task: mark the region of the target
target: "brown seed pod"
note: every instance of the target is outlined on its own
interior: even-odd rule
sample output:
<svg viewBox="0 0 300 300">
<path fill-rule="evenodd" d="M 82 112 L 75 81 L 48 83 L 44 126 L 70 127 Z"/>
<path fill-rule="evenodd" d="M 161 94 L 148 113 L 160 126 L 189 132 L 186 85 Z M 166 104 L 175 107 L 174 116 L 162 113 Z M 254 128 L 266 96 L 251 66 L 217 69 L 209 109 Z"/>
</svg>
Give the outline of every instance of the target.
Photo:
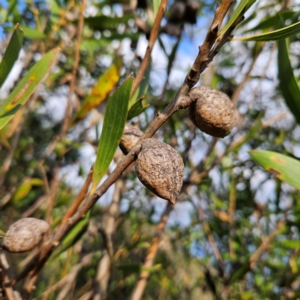
<svg viewBox="0 0 300 300">
<path fill-rule="evenodd" d="M 139 139 L 143 134 L 143 133 L 138 127 L 128 124 L 126 124 L 125 127 L 119 146 L 122 151 L 125 155 L 129 153 L 130 151 L 135 145 Z"/>
<path fill-rule="evenodd" d="M 30 250 L 36 246 L 41 240 L 44 233 L 46 233 L 49 229 L 49 224 L 45 221 L 34 218 L 24 218 L 17 221 L 10 226 L 3 241 L 2 247 L 10 252 L 24 252 Z"/>
<path fill-rule="evenodd" d="M 171 146 L 151 138 L 144 141 L 141 146 L 141 151 L 136 161 L 136 169 L 138 177 L 143 184 L 156 195 L 170 201 L 171 203 L 175 203 L 176 198 L 182 187 L 184 170 L 184 165 L 181 157 Z"/>
<path fill-rule="evenodd" d="M 200 86 L 193 89 L 189 92 L 189 96 L 195 101 L 190 105 L 189 110 L 189 116 L 193 123 L 202 131 L 215 137 L 224 137 L 231 133 L 232 128 L 236 125 L 237 119 L 236 111 L 233 104 L 227 95 L 219 91 L 210 88 L 205 86 Z"/>
</svg>

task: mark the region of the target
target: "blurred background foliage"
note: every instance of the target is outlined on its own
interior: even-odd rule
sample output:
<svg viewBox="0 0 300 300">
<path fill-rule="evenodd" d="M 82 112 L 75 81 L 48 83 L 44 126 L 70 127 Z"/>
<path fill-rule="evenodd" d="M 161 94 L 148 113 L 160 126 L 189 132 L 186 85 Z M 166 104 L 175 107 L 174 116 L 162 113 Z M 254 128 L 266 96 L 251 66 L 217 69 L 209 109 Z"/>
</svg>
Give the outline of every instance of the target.
<svg viewBox="0 0 300 300">
<path fill-rule="evenodd" d="M 277 42 L 245 41 L 234 40 L 226 44 L 201 77 L 201 84 L 210 86 L 228 94 L 239 110 L 239 123 L 229 137 L 218 140 L 203 133 L 194 127 L 185 109 L 174 114 L 157 133 L 156 138 L 171 145 L 182 155 L 185 165 L 184 185 L 175 208 L 169 212 L 165 231 L 159 232 L 158 225 L 167 203 L 154 195 L 141 185 L 131 166 L 85 218 L 76 225 L 52 255 L 38 278 L 32 297 L 38 299 L 129 299 L 143 269 L 143 263 L 155 238 L 159 236 L 158 251 L 153 263 L 147 270 L 150 276 L 142 299 L 296 299 L 300 298 L 299 257 L 300 191 L 264 170 L 249 155 L 248 150 L 270 150 L 295 158 L 296 167 L 300 156 L 300 129 L 298 125 L 300 113 L 299 83 L 299 32 Z M 51 225 L 51 232 L 55 231 L 80 190 L 95 160 L 108 95 L 132 73 L 136 75 L 144 54 L 159 3 L 157 0 L 122 0 L 86 1 L 81 39 L 77 37 L 82 3 L 77 1 L 51 0 L 31 1 L 1 0 L 0 5 L 0 55 L 4 53 L 17 22 L 25 34 L 18 61 L 2 87 L 0 96 L 3 101 L 33 65 L 51 50 L 60 47 L 60 52 L 50 74 L 13 118 L 0 132 L 0 228 L 4 233 L 12 223 L 22 217 L 34 217 L 47 220 Z M 128 121 L 144 130 L 157 112 L 162 110 L 176 93 L 192 63 L 204 38 L 217 4 L 213 1 L 188 0 L 169 3 L 145 78 L 148 89 L 144 89 L 139 96 L 144 96 L 142 108 Z M 299 21 L 299 1 L 260 0 L 256 2 L 246 14 L 246 20 L 234 31 L 237 38 L 278 29 L 278 17 L 287 26 Z M 72 103 L 72 123 L 63 139 L 49 152 L 49 146 L 55 137 L 61 134 L 71 83 L 75 76 L 76 81 Z M 29 254 L 11 254 L 13 269 L 18 273 L 25 267 Z M 76 46 L 80 49 L 77 69 L 74 75 L 73 67 L 76 62 Z M 118 149 L 111 165 L 112 168 L 122 155 Z M 287 89 L 292 79 L 295 83 L 292 89 Z M 300 168 L 292 170 L 300 178 Z M 23 282 L 16 286 L 21 290 Z M 105 259 L 111 262 L 105 266 Z"/>
</svg>

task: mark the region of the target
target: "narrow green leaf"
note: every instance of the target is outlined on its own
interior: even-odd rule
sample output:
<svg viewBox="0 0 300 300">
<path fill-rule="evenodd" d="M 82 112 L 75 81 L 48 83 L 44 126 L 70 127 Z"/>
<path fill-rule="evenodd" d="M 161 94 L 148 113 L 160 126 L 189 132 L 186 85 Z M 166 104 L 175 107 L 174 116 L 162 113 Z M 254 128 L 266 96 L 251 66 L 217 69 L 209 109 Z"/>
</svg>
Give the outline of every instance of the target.
<svg viewBox="0 0 300 300">
<path fill-rule="evenodd" d="M 259 24 L 252 28 L 245 31 L 246 32 L 251 32 L 261 30 L 265 30 L 274 27 L 283 20 L 291 19 L 295 18 L 300 14 L 292 11 L 285 11 L 283 12 L 278 12 L 274 15 L 266 18 L 262 20 Z"/>
<path fill-rule="evenodd" d="M 143 103 L 144 101 L 144 97 L 138 99 L 135 103 L 129 110 L 127 118 L 127 120 L 129 120 L 136 116 L 137 116 L 146 110 L 149 106 L 148 102 L 147 104 Z"/>
<path fill-rule="evenodd" d="M 92 194 L 93 192 L 103 176 L 107 171 L 116 150 L 118 146 L 123 132 L 127 117 L 128 106 L 132 84 L 134 79 L 131 77 L 123 83 L 121 87 L 117 89 L 113 95 L 109 97 L 106 110 L 104 119 L 102 132 L 99 143 L 98 148 L 96 162 L 94 167 L 93 180 L 93 184 L 91 192 Z"/>
<path fill-rule="evenodd" d="M 55 62 L 60 50 L 61 49 L 57 48 L 48 53 L 31 68 L 28 72 L 22 79 L 6 100 L 1 104 L 0 109 L 0 129 L 4 127 L 14 115 L 19 108 L 23 106 L 38 86 L 39 83 L 44 79 L 51 68 Z"/>
<path fill-rule="evenodd" d="M 117 28 L 119 25 L 123 23 L 123 24 L 128 22 L 129 20 L 133 18 L 133 15 L 128 15 L 120 17 L 110 17 L 102 15 L 103 16 L 98 16 L 85 18 L 85 24 L 86 24 L 92 28 L 94 29 L 101 30 L 108 30 Z"/>
<path fill-rule="evenodd" d="M 300 161 L 290 157 L 274 152 L 262 150 L 254 150 L 249 152 L 250 156 L 259 164 L 265 169 L 272 174 L 277 178 L 285 182 L 298 189 L 300 189 Z"/>
<path fill-rule="evenodd" d="M 50 259 L 54 259 L 62 253 L 74 245 L 82 236 L 85 233 L 88 226 L 89 221 L 90 217 L 90 210 L 85 216 L 85 217 L 78 222 L 68 233 L 64 238 L 62 241 L 58 250 Z"/>
<path fill-rule="evenodd" d="M 156 16 L 160 5 L 160 0 L 152 0 L 153 6 L 154 16 Z"/>
<path fill-rule="evenodd" d="M 288 249 L 298 249 L 296 250 L 300 249 L 300 241 L 298 240 L 282 240 L 278 242 L 279 245 Z"/>
<path fill-rule="evenodd" d="M 219 37 L 223 35 L 223 34 L 227 32 L 227 30 L 233 26 L 234 26 L 239 23 L 245 12 L 254 4 L 256 0 L 241 0 L 237 6 L 234 12 L 229 20 L 222 30 L 220 31 L 218 35 Z"/>
<path fill-rule="evenodd" d="M 298 124 L 300 124 L 300 91 L 299 86 L 293 72 L 289 56 L 289 49 L 287 40 L 281 40 L 277 42 L 278 44 L 278 59 L 277 57 L 278 64 L 278 73 L 279 85 L 282 95 L 284 98 L 287 105 L 293 114 Z"/>
<path fill-rule="evenodd" d="M 22 28 L 21 30 L 18 24 L 15 27 L 14 31 L 11 38 L 6 50 L 3 56 L 3 58 L 0 64 L 0 88 L 9 74 L 15 62 L 18 58 L 19 52 L 21 49 L 23 41 L 23 33 Z"/>
<path fill-rule="evenodd" d="M 24 37 L 30 39 L 44 39 L 46 37 L 45 34 L 37 30 L 37 29 L 25 26 L 22 26 L 22 30 L 24 31 Z"/>
<path fill-rule="evenodd" d="M 250 270 L 250 262 L 248 259 L 248 261 L 232 273 L 229 279 L 227 284 L 230 285 L 231 285 L 235 282 L 243 278 L 246 273 Z"/>
<path fill-rule="evenodd" d="M 255 35 L 247 37 L 234 38 L 234 40 L 247 41 L 275 41 L 287 38 L 296 34 L 299 33 L 300 29 L 300 22 L 298 22 L 291 25 L 273 31 Z"/>
</svg>

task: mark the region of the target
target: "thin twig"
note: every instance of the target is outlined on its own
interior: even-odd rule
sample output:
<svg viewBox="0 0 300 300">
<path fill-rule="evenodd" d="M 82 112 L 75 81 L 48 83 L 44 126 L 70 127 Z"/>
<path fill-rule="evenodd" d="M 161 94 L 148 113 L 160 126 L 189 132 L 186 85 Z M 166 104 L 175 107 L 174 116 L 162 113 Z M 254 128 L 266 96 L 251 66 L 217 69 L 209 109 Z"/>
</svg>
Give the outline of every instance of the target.
<svg viewBox="0 0 300 300">
<path fill-rule="evenodd" d="M 5 292 L 5 295 L 8 300 L 18 300 L 20 299 L 13 289 L 9 284 L 10 281 L 13 276 L 13 271 L 12 269 L 10 260 L 6 251 L 0 249 L 0 289 Z"/>
<path fill-rule="evenodd" d="M 77 74 L 80 58 L 80 46 L 82 37 L 82 33 L 84 24 L 84 13 L 86 5 L 86 0 L 82 0 L 82 3 L 80 7 L 80 13 L 78 26 L 77 33 L 77 37 L 75 47 L 75 54 L 73 67 L 72 72 L 72 77 L 70 81 L 69 94 L 65 115 L 61 129 L 60 134 L 54 138 L 45 150 L 42 156 L 44 158 L 48 157 L 54 150 L 57 144 L 61 140 L 63 140 L 68 130 L 72 112 L 72 102 L 75 91 L 76 84 Z"/>
<path fill-rule="evenodd" d="M 219 269 L 223 272 L 224 272 L 224 267 L 223 260 L 214 238 L 212 234 L 208 223 L 205 218 L 205 214 L 201 206 L 197 205 L 192 201 L 191 202 L 197 210 L 199 218 L 202 222 L 203 226 L 203 228 L 207 236 L 209 242 L 213 251 L 215 257 L 219 265 Z"/>
<path fill-rule="evenodd" d="M 60 227 L 65 224 L 68 219 L 69 218 L 74 215 L 74 214 L 78 208 L 85 198 L 90 184 L 92 180 L 93 172 L 93 168 L 91 168 L 84 184 L 75 200 L 72 204 L 72 205 L 67 212 L 64 217 L 60 225 Z"/>
<path fill-rule="evenodd" d="M 151 53 L 158 34 L 159 32 L 161 21 L 167 8 L 168 0 L 162 0 L 159 7 L 153 26 L 150 36 L 149 41 L 146 52 L 140 67 L 133 84 L 131 92 L 131 96 L 133 96 L 137 89 L 143 79 L 151 58 Z"/>
<path fill-rule="evenodd" d="M 138 300 L 142 299 L 142 298 L 150 273 L 147 269 L 153 266 L 154 259 L 155 259 L 158 248 L 158 245 L 167 222 L 169 215 L 172 210 L 174 206 L 174 205 L 169 202 L 166 207 L 164 213 L 163 213 L 159 222 L 156 229 L 156 233 L 151 245 L 148 251 L 144 262 L 142 267 L 142 271 L 130 297 L 130 300 Z"/>
<path fill-rule="evenodd" d="M 119 207 L 121 198 L 121 194 L 124 186 L 124 181 L 119 179 L 115 184 L 115 188 L 112 201 L 108 211 L 108 217 L 107 221 L 105 225 L 105 233 L 108 245 L 105 247 L 107 248 L 103 253 L 100 261 L 99 261 L 94 291 L 94 295 L 93 299 L 96 300 L 106 299 L 107 289 L 108 282 L 110 277 L 110 271 L 112 260 L 113 255 L 112 242 L 112 236 L 115 230 L 116 226 L 116 220 L 119 215 Z"/>
</svg>

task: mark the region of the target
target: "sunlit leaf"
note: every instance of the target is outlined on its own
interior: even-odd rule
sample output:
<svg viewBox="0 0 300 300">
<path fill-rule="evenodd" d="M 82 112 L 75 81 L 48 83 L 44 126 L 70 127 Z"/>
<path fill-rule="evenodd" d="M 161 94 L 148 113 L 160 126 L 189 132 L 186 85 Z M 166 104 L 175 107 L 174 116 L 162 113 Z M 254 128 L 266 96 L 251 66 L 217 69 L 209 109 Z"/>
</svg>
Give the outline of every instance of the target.
<svg viewBox="0 0 300 300">
<path fill-rule="evenodd" d="M 288 249 L 300 249 L 300 241 L 298 240 L 282 240 L 278 241 L 278 243 L 279 245 L 284 247 Z"/>
<path fill-rule="evenodd" d="M 256 0 L 241 0 L 235 9 L 234 12 L 227 23 L 226 24 L 218 34 L 219 37 L 226 33 L 229 28 L 238 24 L 246 11 L 254 4 Z"/>
<path fill-rule="evenodd" d="M 249 152 L 250 156 L 265 169 L 272 174 L 277 178 L 285 182 L 298 189 L 300 189 L 300 161 L 285 155 L 278 153 L 269 151 L 261 150 L 254 150 Z"/>
<path fill-rule="evenodd" d="M 28 195 L 28 194 L 31 190 L 33 186 L 39 186 L 43 185 L 43 181 L 41 179 L 37 178 L 31 178 L 24 180 L 19 186 L 14 194 L 12 198 L 12 201 L 16 204 Z"/>
<path fill-rule="evenodd" d="M 287 38 L 296 34 L 299 33 L 300 29 L 300 21 L 289 26 L 287 26 L 283 28 L 268 32 L 251 36 L 247 37 L 234 38 L 236 39 L 234 40 L 247 41 L 274 41 Z"/>
<path fill-rule="evenodd" d="M 71 126 L 77 122 L 83 119 L 90 111 L 98 106 L 105 100 L 106 100 L 109 94 L 115 87 L 119 80 L 120 75 L 120 71 L 122 64 L 122 59 L 118 58 L 115 63 L 111 65 L 109 69 L 103 74 L 99 78 L 97 82 L 92 89 L 91 93 L 85 98 L 82 104 L 80 109 L 73 118 L 71 122 Z"/>
<path fill-rule="evenodd" d="M 278 64 L 278 73 L 279 85 L 281 93 L 284 98 L 287 105 L 293 114 L 298 123 L 300 124 L 300 91 L 298 83 L 294 75 L 289 56 L 289 48 L 287 40 L 279 40 L 278 43 L 278 56 L 277 60 Z"/>
<path fill-rule="evenodd" d="M 133 79 L 132 76 L 123 83 L 121 87 L 116 90 L 113 95 L 109 97 L 106 110 L 104 119 L 102 132 L 99 143 L 98 148 L 96 162 L 94 168 L 92 189 L 91 194 L 93 192 L 103 176 L 107 171 L 116 150 L 118 146 L 123 132 L 127 117 L 128 106 Z"/>
<path fill-rule="evenodd" d="M 19 108 L 23 106 L 38 86 L 45 78 L 47 74 L 55 62 L 60 50 L 61 49 L 57 48 L 49 52 L 30 69 L 18 84 L 11 94 L 7 98 L 0 106 L 0 129 L 4 127 L 15 114 Z"/>
<path fill-rule="evenodd" d="M 24 37 L 31 39 L 44 39 L 46 37 L 45 34 L 34 28 L 29 27 L 25 26 L 22 26 L 22 30 L 24 31 Z"/>
<path fill-rule="evenodd" d="M 273 27 L 277 27 L 278 22 L 281 22 L 281 20 L 293 19 L 294 18 L 298 15 L 300 14 L 292 11 L 284 11 L 282 12 L 277 12 L 275 15 L 268 17 L 260 22 L 259 24 L 254 27 L 247 30 L 244 32 L 250 32 L 255 31 L 268 29 Z"/>
<path fill-rule="evenodd" d="M 19 53 L 21 49 L 23 41 L 23 33 L 22 28 L 21 30 L 18 24 L 15 27 L 15 28 L 9 43 L 3 56 L 3 58 L 0 64 L 0 88 L 9 74 L 15 62 L 18 58 Z"/>
</svg>

